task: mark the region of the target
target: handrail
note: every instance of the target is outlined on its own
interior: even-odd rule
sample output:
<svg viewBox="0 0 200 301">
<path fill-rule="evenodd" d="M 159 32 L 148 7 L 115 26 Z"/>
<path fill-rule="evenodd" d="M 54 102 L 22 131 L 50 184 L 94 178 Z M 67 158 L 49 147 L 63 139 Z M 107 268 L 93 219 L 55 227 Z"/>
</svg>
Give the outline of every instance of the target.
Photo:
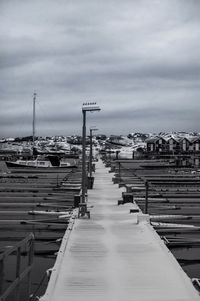
<svg viewBox="0 0 200 301">
<path fill-rule="evenodd" d="M 199 293 L 200 291 L 200 279 L 198 278 L 192 278 L 191 280 L 194 286 L 197 290 Z"/>
<path fill-rule="evenodd" d="M 32 267 L 33 263 L 34 249 L 34 235 L 31 233 L 24 239 L 18 243 L 14 246 L 5 251 L 4 253 L 0 254 L 0 301 L 5 301 L 8 296 L 12 293 L 15 288 L 16 291 L 15 296 L 15 300 L 17 301 L 19 300 L 20 290 L 20 284 L 27 275 L 28 279 L 28 295 L 30 295 L 30 289 L 31 283 L 30 274 Z M 15 279 L 3 292 L 4 275 L 4 271 L 5 269 L 4 264 L 4 260 L 10 255 L 14 253 L 15 251 L 16 253 L 16 264 Z M 22 272 L 21 269 L 21 252 L 23 247 L 28 245 L 28 249 L 27 253 L 28 259 L 28 265 Z"/>
<path fill-rule="evenodd" d="M 7 249 L 4 253 L 0 254 L 0 261 L 4 259 L 14 252 L 15 251 L 20 247 L 24 246 L 27 242 L 34 239 L 34 235 L 32 233 L 30 234 L 24 239 L 15 245 L 16 246 L 9 247 L 9 249 Z"/>
</svg>

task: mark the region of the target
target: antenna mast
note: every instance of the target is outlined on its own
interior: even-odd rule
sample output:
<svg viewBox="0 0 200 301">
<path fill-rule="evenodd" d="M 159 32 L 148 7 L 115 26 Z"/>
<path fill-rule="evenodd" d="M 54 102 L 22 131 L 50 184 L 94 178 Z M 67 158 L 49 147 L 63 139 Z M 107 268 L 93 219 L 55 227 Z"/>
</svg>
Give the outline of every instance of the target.
<svg viewBox="0 0 200 301">
<path fill-rule="evenodd" d="M 35 110 L 36 96 L 37 96 L 36 92 L 34 92 L 33 99 L 33 129 L 32 127 L 33 133 L 33 148 L 34 150 L 35 142 Z"/>
</svg>

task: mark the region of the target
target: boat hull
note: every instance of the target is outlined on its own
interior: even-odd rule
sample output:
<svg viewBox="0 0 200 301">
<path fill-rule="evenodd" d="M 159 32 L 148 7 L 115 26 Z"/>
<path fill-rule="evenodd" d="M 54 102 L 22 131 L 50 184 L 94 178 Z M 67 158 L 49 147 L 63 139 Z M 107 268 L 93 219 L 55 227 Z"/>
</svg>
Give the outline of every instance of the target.
<svg viewBox="0 0 200 301">
<path fill-rule="evenodd" d="M 22 168 L 24 169 L 28 169 L 28 170 L 32 169 L 36 169 L 36 170 L 40 169 L 41 170 L 62 169 L 76 168 L 78 166 L 73 165 L 65 166 L 51 166 L 49 167 L 35 166 L 19 164 L 18 163 L 6 161 L 5 163 L 6 163 L 7 168 L 22 169 Z"/>
</svg>

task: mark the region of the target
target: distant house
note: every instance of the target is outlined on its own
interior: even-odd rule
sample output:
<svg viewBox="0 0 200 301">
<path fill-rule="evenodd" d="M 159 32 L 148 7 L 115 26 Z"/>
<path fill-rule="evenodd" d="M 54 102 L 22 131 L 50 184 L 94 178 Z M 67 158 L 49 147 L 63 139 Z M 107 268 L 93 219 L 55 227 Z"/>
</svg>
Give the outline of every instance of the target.
<svg viewBox="0 0 200 301">
<path fill-rule="evenodd" d="M 195 152 L 199 152 L 200 150 L 200 137 L 193 137 L 188 139 L 189 141 L 189 151 Z"/>
<path fill-rule="evenodd" d="M 185 137 L 185 138 L 182 139 L 180 143 L 180 151 L 183 152 L 188 152 L 189 150 L 190 143 L 189 139 Z"/>
<path fill-rule="evenodd" d="M 152 153 L 158 153 L 165 152 L 166 150 L 166 144 L 167 144 L 166 140 L 162 137 L 153 137 L 155 138 L 150 138 L 146 140 L 147 148 L 147 152 Z"/>
<path fill-rule="evenodd" d="M 200 137 L 194 137 L 186 138 L 186 137 L 182 139 L 180 143 L 180 149 L 182 152 L 186 152 L 188 153 L 193 152 L 195 153 L 200 151 Z"/>
<path fill-rule="evenodd" d="M 172 136 L 167 138 L 157 136 L 146 140 L 147 155 L 149 159 L 154 157 L 159 158 L 173 158 L 177 166 L 200 167 L 200 136 L 195 136 L 183 137 L 181 138 Z"/>
<path fill-rule="evenodd" d="M 179 153 L 180 149 L 180 143 L 181 139 L 172 137 L 171 137 L 167 139 L 167 144 L 166 151 L 171 153 L 171 152 L 175 153 Z"/>
<path fill-rule="evenodd" d="M 147 152 L 153 154 L 153 153 L 158 154 L 158 153 L 167 154 L 173 153 L 174 154 L 183 154 L 196 153 L 200 152 L 200 137 L 196 136 L 197 137 L 191 137 L 177 138 L 173 137 L 165 138 L 157 136 L 146 140 L 147 148 Z"/>
</svg>

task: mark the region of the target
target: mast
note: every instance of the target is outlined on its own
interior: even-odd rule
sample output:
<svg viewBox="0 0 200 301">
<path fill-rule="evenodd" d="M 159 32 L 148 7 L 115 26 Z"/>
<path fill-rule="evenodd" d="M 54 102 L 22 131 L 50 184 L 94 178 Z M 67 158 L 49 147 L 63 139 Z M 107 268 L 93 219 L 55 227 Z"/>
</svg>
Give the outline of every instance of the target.
<svg viewBox="0 0 200 301">
<path fill-rule="evenodd" d="M 32 129 L 33 133 L 33 151 L 34 153 L 35 139 L 35 110 L 36 96 L 37 96 L 36 92 L 34 92 L 33 99 L 33 125 Z"/>
</svg>

